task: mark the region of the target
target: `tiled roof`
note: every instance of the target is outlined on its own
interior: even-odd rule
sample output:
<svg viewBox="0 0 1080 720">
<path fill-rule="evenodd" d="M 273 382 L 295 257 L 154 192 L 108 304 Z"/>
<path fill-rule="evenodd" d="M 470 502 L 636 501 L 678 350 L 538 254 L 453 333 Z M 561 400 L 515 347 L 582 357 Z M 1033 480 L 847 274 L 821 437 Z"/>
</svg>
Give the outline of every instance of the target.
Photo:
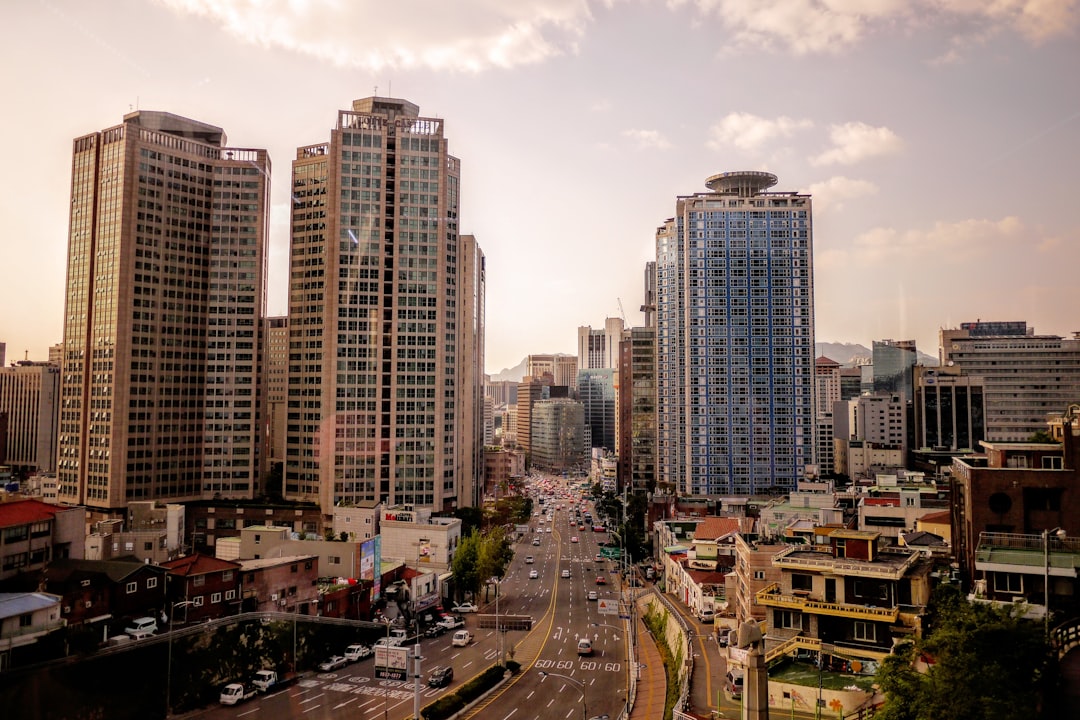
<svg viewBox="0 0 1080 720">
<path fill-rule="evenodd" d="M 37 500 L 30 499 L 11 502 L 0 503 L 0 528 L 12 527 L 52 519 L 63 507 L 46 503 Z"/>
<path fill-rule="evenodd" d="M 940 524 L 949 524 L 951 519 L 950 511 L 946 510 L 928 513 L 919 517 L 918 520 L 922 522 Z"/>
<path fill-rule="evenodd" d="M 161 563 L 162 567 L 166 568 L 172 574 L 184 576 L 191 576 L 236 569 L 241 567 L 240 563 L 223 560 L 210 556 L 195 553 L 181 558 Z"/>
<path fill-rule="evenodd" d="M 693 540 L 714 540 L 740 530 L 739 518 L 717 517 L 706 517 L 695 529 L 693 535 Z"/>
<path fill-rule="evenodd" d="M 50 581 L 62 582 L 74 572 L 93 573 L 100 573 L 105 575 L 115 582 L 121 582 L 131 575 L 141 570 L 146 564 L 136 559 L 128 560 L 115 559 L 111 560 L 90 560 L 84 559 L 62 558 L 50 562 L 45 573 Z"/>
</svg>

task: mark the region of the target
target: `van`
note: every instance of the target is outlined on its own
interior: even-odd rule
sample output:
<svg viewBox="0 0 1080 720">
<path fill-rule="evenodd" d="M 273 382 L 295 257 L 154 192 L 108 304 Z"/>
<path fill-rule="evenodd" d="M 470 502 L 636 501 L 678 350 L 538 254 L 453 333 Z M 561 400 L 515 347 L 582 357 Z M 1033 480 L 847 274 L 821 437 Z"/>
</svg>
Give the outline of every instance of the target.
<svg viewBox="0 0 1080 720">
<path fill-rule="evenodd" d="M 467 630 L 462 629 L 455 632 L 452 638 L 452 647 L 466 647 L 472 639 L 471 633 Z"/>
<path fill-rule="evenodd" d="M 135 639 L 140 639 L 154 634 L 158 628 L 156 619 L 152 617 L 142 617 L 134 620 L 123 632 Z"/>
<path fill-rule="evenodd" d="M 580 656 L 592 656 L 592 642 L 587 638 L 583 638 L 578 639 L 577 648 L 577 654 Z"/>
<path fill-rule="evenodd" d="M 698 615 L 698 619 L 703 622 L 713 622 L 715 615 L 713 608 L 705 608 L 700 611 Z"/>
</svg>

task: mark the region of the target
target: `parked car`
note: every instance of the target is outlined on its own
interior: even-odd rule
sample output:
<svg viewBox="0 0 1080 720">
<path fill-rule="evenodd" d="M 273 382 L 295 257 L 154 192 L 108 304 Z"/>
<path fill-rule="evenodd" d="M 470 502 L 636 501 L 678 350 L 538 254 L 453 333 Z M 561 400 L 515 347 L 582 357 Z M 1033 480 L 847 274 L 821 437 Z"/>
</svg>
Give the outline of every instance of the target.
<svg viewBox="0 0 1080 720">
<path fill-rule="evenodd" d="M 713 608 L 703 608 L 698 614 L 698 619 L 703 622 L 713 622 L 715 615 Z"/>
<path fill-rule="evenodd" d="M 157 621 L 154 617 L 141 617 L 134 620 L 129 626 L 125 628 L 124 632 L 132 638 L 139 639 L 152 635 L 158 630 Z"/>
<path fill-rule="evenodd" d="M 373 656 L 373 650 L 368 646 L 361 644 L 354 644 L 349 646 L 348 646 L 344 652 L 344 657 L 350 662 L 355 662 Z"/>
<path fill-rule="evenodd" d="M 252 679 L 251 683 L 259 692 L 264 693 L 283 687 L 287 686 L 297 681 L 299 676 L 294 673 L 289 673 L 280 677 L 276 671 L 264 669 L 256 672 Z"/>
<path fill-rule="evenodd" d="M 452 607 L 452 612 L 463 613 L 472 613 L 477 612 L 479 608 L 476 604 L 469 602 L 465 602 Z"/>
<path fill-rule="evenodd" d="M 428 680 L 428 686 L 434 688 L 440 688 L 449 685 L 453 679 L 453 671 L 452 667 L 446 666 L 437 666 L 431 670 Z"/>
<path fill-rule="evenodd" d="M 448 616 L 441 619 L 436 625 L 445 631 L 449 631 L 456 630 L 464 626 L 465 623 L 463 618 L 459 616 Z"/>
<path fill-rule="evenodd" d="M 448 631 L 441 623 L 437 623 L 428 627 L 423 634 L 427 638 L 433 638 L 438 637 Z"/>
<path fill-rule="evenodd" d="M 224 687 L 220 694 L 219 699 L 220 704 L 227 705 L 235 705 L 256 695 L 257 689 L 253 686 L 249 686 L 239 683 L 230 683 Z"/>
<path fill-rule="evenodd" d="M 323 672 L 329 672 L 344 667 L 347 663 L 346 657 L 340 656 L 332 656 L 327 660 L 319 664 L 318 669 Z"/>
</svg>

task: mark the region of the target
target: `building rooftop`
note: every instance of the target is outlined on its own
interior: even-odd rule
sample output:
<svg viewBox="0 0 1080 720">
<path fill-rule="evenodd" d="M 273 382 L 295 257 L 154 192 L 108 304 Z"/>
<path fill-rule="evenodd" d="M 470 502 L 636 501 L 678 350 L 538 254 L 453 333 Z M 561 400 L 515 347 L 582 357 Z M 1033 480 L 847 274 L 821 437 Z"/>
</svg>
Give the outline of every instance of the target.
<svg viewBox="0 0 1080 720">
<path fill-rule="evenodd" d="M 0 503 L 0 529 L 53 519 L 56 513 L 66 508 L 62 506 L 48 504 L 37 500 L 29 499 Z"/>
<path fill-rule="evenodd" d="M 318 555 L 295 555 L 282 557 L 253 559 L 247 560 L 239 560 L 241 571 L 247 571 L 258 570 L 295 563 L 312 559 L 317 559 Z"/>
<path fill-rule="evenodd" d="M 26 593 L 0 593 L 0 619 L 15 617 L 60 604 L 61 597 L 53 594 L 38 592 L 28 592 Z"/>
<path fill-rule="evenodd" d="M 210 556 L 195 553 L 190 555 L 161 563 L 162 567 L 166 568 L 169 572 L 177 575 L 188 576 L 198 575 L 240 568 L 240 563 L 223 560 Z"/>
</svg>

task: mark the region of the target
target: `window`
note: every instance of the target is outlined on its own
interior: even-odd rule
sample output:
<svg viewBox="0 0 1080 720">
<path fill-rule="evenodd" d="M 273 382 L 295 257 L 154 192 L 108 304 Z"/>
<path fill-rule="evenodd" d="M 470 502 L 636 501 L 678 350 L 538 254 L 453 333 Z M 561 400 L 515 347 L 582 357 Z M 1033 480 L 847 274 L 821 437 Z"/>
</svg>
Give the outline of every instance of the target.
<svg viewBox="0 0 1080 720">
<path fill-rule="evenodd" d="M 227 570 L 222 572 L 222 582 L 231 582 L 233 579 L 233 570 Z"/>
<path fill-rule="evenodd" d="M 791 587 L 793 591 L 800 592 L 810 592 L 813 587 L 813 576 L 809 574 L 799 573 L 793 573 L 791 576 Z"/>
<path fill-rule="evenodd" d="M 85 579 L 80 582 L 81 587 L 89 587 L 91 583 L 90 579 Z"/>
<path fill-rule="evenodd" d="M 298 572 L 298 565 L 294 563 L 290 567 L 290 572 L 294 574 Z"/>
<path fill-rule="evenodd" d="M 842 538 L 836 538 L 835 541 L 835 557 L 840 558 L 846 558 L 846 539 Z"/>
<path fill-rule="evenodd" d="M 859 641 L 876 642 L 876 624 L 868 622 L 856 621 L 854 624 L 854 639 Z"/>
<path fill-rule="evenodd" d="M 148 578 L 146 583 L 147 589 L 152 589 L 157 587 L 158 582 L 158 578 L 154 577 Z"/>
<path fill-rule="evenodd" d="M 205 585 L 206 578 L 205 575 L 197 575 L 192 578 L 192 585 L 196 587 L 200 587 Z"/>
<path fill-rule="evenodd" d="M 129 594 L 135 593 L 137 590 L 137 582 L 130 582 L 126 584 L 126 593 Z"/>
<path fill-rule="evenodd" d="M 225 599 L 228 601 L 234 600 L 236 596 L 236 590 L 226 590 L 225 595 Z"/>
<path fill-rule="evenodd" d="M 765 580 L 765 571 L 760 570 L 758 571 L 754 571 L 753 576 L 753 580 Z"/>
<path fill-rule="evenodd" d="M 204 596 L 195 596 L 192 601 L 193 606 L 198 607 L 203 606 L 204 602 Z"/>
<path fill-rule="evenodd" d="M 788 629 L 805 630 L 804 621 L 805 619 L 802 613 L 796 611 L 780 610 L 774 610 L 774 623 L 777 628 Z"/>
<path fill-rule="evenodd" d="M 21 628 L 31 627 L 32 623 L 32 613 L 28 613 L 19 616 L 19 624 Z"/>
<path fill-rule="evenodd" d="M 223 595 L 219 592 L 212 594 L 211 598 L 211 602 L 216 604 L 221 602 L 222 596 Z"/>
<path fill-rule="evenodd" d="M 340 556 L 328 556 L 328 564 L 337 565 L 341 563 Z"/>
<path fill-rule="evenodd" d="M 994 591 L 1004 593 L 1023 593 L 1023 579 L 1021 574 L 1017 573 L 999 573 L 994 573 Z"/>
<path fill-rule="evenodd" d="M 255 534 L 254 537 L 254 543 L 256 544 L 260 544 L 261 542 L 261 534 Z"/>
</svg>

